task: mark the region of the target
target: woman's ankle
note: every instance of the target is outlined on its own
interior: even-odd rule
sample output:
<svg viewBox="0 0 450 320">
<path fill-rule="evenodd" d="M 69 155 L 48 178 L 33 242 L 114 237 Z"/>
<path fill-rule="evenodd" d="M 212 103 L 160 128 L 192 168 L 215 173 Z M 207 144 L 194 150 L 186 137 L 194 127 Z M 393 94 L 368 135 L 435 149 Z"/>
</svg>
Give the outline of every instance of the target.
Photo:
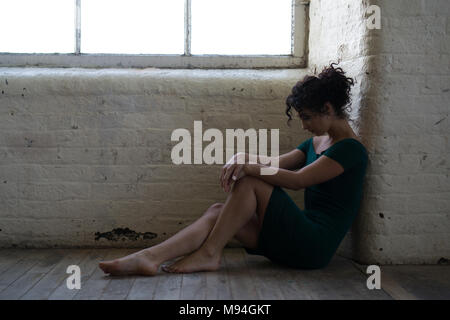
<svg viewBox="0 0 450 320">
<path fill-rule="evenodd" d="M 169 259 L 165 259 L 163 255 L 156 250 L 155 249 L 154 247 L 150 247 L 150 248 L 143 249 L 142 252 L 147 258 L 159 266 L 160 265 L 164 262 L 168 260 Z"/>
</svg>

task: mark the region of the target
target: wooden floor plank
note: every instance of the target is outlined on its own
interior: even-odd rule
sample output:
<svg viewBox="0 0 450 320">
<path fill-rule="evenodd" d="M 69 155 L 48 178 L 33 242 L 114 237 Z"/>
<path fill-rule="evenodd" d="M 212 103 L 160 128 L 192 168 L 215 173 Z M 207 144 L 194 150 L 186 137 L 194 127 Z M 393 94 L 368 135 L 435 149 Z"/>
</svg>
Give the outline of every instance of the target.
<svg viewBox="0 0 450 320">
<path fill-rule="evenodd" d="M 17 249 L 1 249 L 0 252 L 0 275 L 8 270 L 22 258 L 22 255 L 18 252 L 21 250 Z M 0 292 L 5 289 L 8 285 L 6 284 L 0 284 Z"/>
<path fill-rule="evenodd" d="M 187 300 L 206 300 L 206 274 L 209 272 L 197 272 L 195 273 L 187 273 L 182 275 L 182 282 L 180 292 L 180 299 Z"/>
<path fill-rule="evenodd" d="M 320 288 L 316 292 L 319 299 L 337 299 L 341 300 L 348 299 L 352 299 L 356 300 L 361 299 L 389 300 L 392 298 L 382 290 L 370 290 L 367 286 L 367 279 L 369 275 L 363 274 L 355 268 L 352 265 L 348 260 L 343 258 L 338 255 L 335 255 L 329 265 L 324 268 L 317 270 L 310 270 L 312 271 L 309 275 L 315 286 Z"/>
<path fill-rule="evenodd" d="M 381 286 L 386 291 L 395 299 L 404 300 L 450 300 L 450 266 L 446 265 L 387 265 L 380 267 L 381 273 Z"/>
<path fill-rule="evenodd" d="M 163 273 L 160 267 L 157 274 L 153 276 L 135 276 L 133 283 L 130 289 L 126 298 L 128 300 L 152 300 L 160 278 L 163 274 Z"/>
<path fill-rule="evenodd" d="M 409 292 L 399 283 L 392 277 L 388 274 L 385 274 L 384 270 L 385 266 L 380 266 L 381 276 L 380 278 L 381 282 L 381 290 L 391 297 L 391 299 L 400 300 L 417 300 L 417 297 Z M 351 260 L 348 260 L 350 264 L 351 264 L 363 274 L 366 274 L 366 272 L 368 265 L 363 265 Z"/>
<path fill-rule="evenodd" d="M 276 286 L 276 293 L 273 299 L 296 300 L 307 300 L 318 299 L 317 292 L 317 287 L 312 286 L 311 278 L 307 275 L 309 271 L 301 270 L 277 264 L 262 256 L 247 254 L 246 260 L 249 265 L 251 272 L 256 279 L 258 296 L 259 296 L 263 299 L 271 299 L 270 287 Z M 270 278 L 273 277 L 270 281 L 272 285 L 266 285 L 265 278 Z"/>
<path fill-rule="evenodd" d="M 25 274 L 29 270 L 40 261 L 43 257 L 43 251 L 36 249 L 29 249 L 20 251 L 20 257 L 14 264 L 10 265 L 8 269 L 4 270 L 0 276 L 0 292 L 5 290 L 14 282 Z"/>
<path fill-rule="evenodd" d="M 352 268 L 342 263 L 344 262 L 336 255 L 329 264 L 325 268 L 309 270 L 298 270 L 300 277 L 300 281 L 297 282 L 298 287 L 309 295 L 311 299 L 322 300 L 341 300 L 350 297 L 353 299 L 357 299 L 358 295 L 354 294 L 354 288 L 351 287 L 349 281 L 356 276 L 360 286 L 365 285 L 365 281 L 359 271 Z M 343 270 L 348 273 L 345 275 L 341 274 Z"/>
<path fill-rule="evenodd" d="M 160 279 L 158 281 L 153 297 L 154 300 L 176 300 L 180 299 L 181 291 L 181 287 L 183 275 L 180 273 L 167 273 L 163 271 L 160 275 Z M 182 258 L 182 257 L 179 258 L 164 262 L 164 266 L 165 264 L 169 265 Z"/>
<path fill-rule="evenodd" d="M 123 300 L 127 299 L 127 297 L 131 289 L 136 278 L 136 276 L 130 275 L 125 276 L 114 276 L 105 288 L 101 296 L 100 295 L 100 300 Z"/>
<path fill-rule="evenodd" d="M 155 292 L 159 282 L 160 278 L 164 276 L 161 272 L 163 271 L 159 271 L 156 275 L 152 276 L 137 276 L 127 297 L 127 300 L 153 300 Z"/>
<path fill-rule="evenodd" d="M 282 289 L 282 295 L 284 300 L 308 300 L 317 299 L 316 295 L 311 289 L 310 281 L 303 271 L 292 268 L 286 268 L 283 272 L 282 280 L 279 281 L 283 282 L 279 284 Z"/>
<path fill-rule="evenodd" d="M 26 293 L 19 299 L 24 300 L 43 300 L 48 298 L 52 293 L 62 282 L 66 282 L 66 280 L 70 275 L 66 273 L 68 265 L 79 265 L 79 263 L 84 257 L 86 253 L 86 250 L 80 249 L 61 249 L 64 253 L 63 258 L 43 277 Z"/>
<path fill-rule="evenodd" d="M 100 258 L 96 261 L 94 257 L 90 263 L 89 263 L 92 268 L 91 272 L 87 276 L 83 282 L 80 290 L 76 290 L 75 295 L 71 298 L 74 300 L 99 300 L 102 296 L 108 286 L 115 277 L 104 273 L 99 267 L 98 265 L 100 261 L 104 261 L 111 260 L 122 257 L 129 254 L 130 252 L 136 250 L 124 249 L 118 249 L 112 248 L 110 249 L 98 249 L 97 254 Z"/>
<path fill-rule="evenodd" d="M 121 257 L 123 252 L 116 249 L 98 249 L 101 250 L 100 255 L 103 257 L 97 263 L 92 272 L 83 282 L 80 290 L 76 290 L 76 292 L 72 299 L 75 300 L 98 300 L 102 294 L 105 288 L 113 277 L 106 274 L 97 266 L 100 261 L 105 261 L 115 259 Z"/>
<path fill-rule="evenodd" d="M 345 299 L 351 289 L 347 288 L 340 275 L 340 270 L 342 266 L 341 261 L 334 258 L 326 268 L 310 270 L 300 270 L 304 275 L 304 282 L 299 284 L 299 286 L 304 285 L 305 289 L 309 291 L 313 299 L 328 300 L 340 300 Z M 358 271 L 353 270 L 356 274 L 360 275 Z M 365 283 L 361 278 L 361 285 Z"/>
<path fill-rule="evenodd" d="M 381 279 L 381 288 L 390 295 L 393 299 L 398 300 L 418 300 L 418 297 L 417 297 L 413 294 L 407 290 L 395 279 L 388 274 L 384 273 L 383 272 Z"/>
<path fill-rule="evenodd" d="M 101 296 L 100 295 L 100 300 L 125 300 L 127 297 L 131 289 L 136 278 L 136 276 L 129 275 L 125 276 L 110 276 L 111 280 L 104 289 Z M 121 257 L 126 256 L 138 251 L 140 251 L 136 249 L 120 249 L 117 253 Z"/>
<path fill-rule="evenodd" d="M 380 289 L 368 289 L 367 284 L 367 280 L 370 275 L 366 273 L 366 268 L 362 273 L 360 269 L 356 268 L 350 259 L 345 258 L 337 256 L 337 258 L 341 259 L 345 265 L 342 269 L 353 274 L 353 270 L 349 267 L 353 267 L 356 270 L 360 272 L 361 281 L 357 276 L 348 277 L 348 282 L 354 285 L 348 287 L 354 288 L 354 292 L 362 299 L 373 300 L 390 300 L 394 299 L 382 288 Z M 341 277 L 347 277 L 344 272 Z"/>
<path fill-rule="evenodd" d="M 22 255 L 22 250 L 20 249 L 0 249 L 0 275 L 7 270 L 14 264 L 18 262 L 21 259 Z"/>
<path fill-rule="evenodd" d="M 176 300 L 180 299 L 181 284 L 182 278 L 182 274 L 173 273 L 169 273 L 166 275 L 161 277 L 158 283 L 154 296 L 154 300 Z"/>
<path fill-rule="evenodd" d="M 33 267 L 26 272 L 19 278 L 8 286 L 6 289 L 0 292 L 0 299 L 15 300 L 20 299 L 23 295 L 46 275 L 65 255 L 62 251 L 53 249 L 47 250 L 42 249 L 41 251 L 42 255 L 40 255 L 36 258 L 37 262 Z"/>
<path fill-rule="evenodd" d="M 250 255 L 245 252 L 244 255 L 247 266 L 249 270 L 259 299 L 272 300 L 270 299 L 278 300 L 283 298 L 281 287 L 284 287 L 285 278 L 282 273 L 287 269 L 273 263 L 265 257 L 256 255 Z"/>
<path fill-rule="evenodd" d="M 206 300 L 229 300 L 232 298 L 230 288 L 227 269 L 226 263 L 224 257 L 222 257 L 219 270 L 213 272 L 209 272 L 205 273 L 205 281 L 206 279 L 205 288 Z M 229 249 L 225 249 L 226 252 Z"/>
<path fill-rule="evenodd" d="M 241 300 L 247 299 L 252 300 L 257 299 L 257 294 L 255 286 L 251 279 L 251 275 L 245 260 L 244 253 L 245 255 L 244 249 L 240 248 L 231 248 L 224 251 L 224 258 L 226 263 L 230 288 L 232 299 Z"/>
<path fill-rule="evenodd" d="M 103 249 L 102 250 L 94 249 L 87 249 L 84 258 L 80 262 L 78 266 L 80 267 L 81 279 L 80 283 L 82 288 L 78 289 L 69 289 L 67 286 L 67 280 L 60 283 L 60 284 L 52 293 L 48 298 L 48 300 L 72 300 L 79 290 L 83 289 L 84 284 L 85 284 L 92 274 L 98 267 L 98 263 L 102 260 L 107 251 Z M 68 273 L 66 277 L 70 276 Z"/>
<path fill-rule="evenodd" d="M 450 299 L 450 266 L 423 266 L 419 265 L 381 266 L 381 278 L 382 290 L 369 290 L 366 284 L 368 276 L 365 271 L 367 267 L 336 255 L 327 267 L 317 270 L 303 270 L 286 267 L 273 263 L 264 257 L 255 255 L 248 255 L 243 248 L 225 248 L 221 263 L 221 268 L 217 271 L 185 274 L 165 273 L 160 269 L 157 275 L 150 277 L 129 276 L 123 277 L 106 276 L 98 266 L 99 261 L 118 258 L 137 251 L 133 249 L 34 249 L 0 250 L 0 267 L 4 269 L 0 274 L 0 299 L 154 299 L 158 300 L 175 299 L 233 299 L 237 300 L 246 299 L 368 299 Z M 70 264 L 80 265 L 82 280 L 81 290 L 69 290 L 66 286 L 67 275 L 66 270 Z"/>
</svg>

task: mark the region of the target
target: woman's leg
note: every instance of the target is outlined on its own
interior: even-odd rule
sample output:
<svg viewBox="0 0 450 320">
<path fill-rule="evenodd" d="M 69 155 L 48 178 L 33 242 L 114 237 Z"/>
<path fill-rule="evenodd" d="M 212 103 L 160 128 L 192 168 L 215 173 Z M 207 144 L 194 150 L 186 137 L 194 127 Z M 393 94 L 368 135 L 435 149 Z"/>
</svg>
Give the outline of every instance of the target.
<svg viewBox="0 0 450 320">
<path fill-rule="evenodd" d="M 190 272 L 218 270 L 222 251 L 227 242 L 243 227 L 249 222 L 256 211 L 261 225 L 264 218 L 264 214 L 271 196 L 273 186 L 259 179 L 247 176 L 237 181 L 233 187 L 232 193 L 228 198 L 216 223 L 205 241 L 199 249 L 193 253 L 170 266 L 164 268 L 165 271 L 174 272 Z"/>
<path fill-rule="evenodd" d="M 132 254 L 122 258 L 109 261 L 104 261 L 100 262 L 99 266 L 105 273 L 118 274 L 137 274 L 152 275 L 156 273 L 160 264 L 165 261 L 184 255 L 188 254 L 200 247 L 212 229 L 224 205 L 223 203 L 216 203 L 207 209 L 203 215 L 197 220 L 168 239 L 161 243 Z"/>
</svg>

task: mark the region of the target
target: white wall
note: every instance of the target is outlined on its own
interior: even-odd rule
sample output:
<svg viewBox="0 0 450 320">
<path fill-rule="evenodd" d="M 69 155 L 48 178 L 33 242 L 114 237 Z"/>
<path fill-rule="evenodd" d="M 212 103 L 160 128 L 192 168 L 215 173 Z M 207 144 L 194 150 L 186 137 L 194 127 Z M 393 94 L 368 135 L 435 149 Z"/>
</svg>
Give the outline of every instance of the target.
<svg viewBox="0 0 450 320">
<path fill-rule="evenodd" d="M 310 38 L 310 67 L 318 69 L 332 61 L 339 60 L 341 64 L 359 83 L 353 90 L 354 99 L 353 106 L 357 122 L 355 127 L 369 151 L 369 163 L 363 202 L 358 218 L 339 249 L 340 253 L 364 263 L 437 263 L 450 257 L 450 235 L 449 122 L 450 60 L 449 17 L 450 5 L 448 1 L 429 0 L 349 1 L 312 0 L 310 10 L 311 27 Z M 378 5 L 381 9 L 381 30 L 370 30 L 365 27 L 366 9 L 370 5 Z"/>
<path fill-rule="evenodd" d="M 370 76 L 370 89 L 367 95 L 368 107 L 365 113 L 363 131 L 371 150 L 371 168 L 363 213 L 366 218 L 361 223 L 359 229 L 364 241 L 357 253 L 360 259 L 368 262 L 391 263 L 434 263 L 450 258 L 450 148 L 449 141 L 450 125 L 448 117 L 450 109 L 450 22 L 450 2 L 437 0 L 397 0 L 393 1 L 373 1 L 382 9 L 382 29 L 372 31 L 371 54 L 374 60 Z"/>
<path fill-rule="evenodd" d="M 280 128 L 280 153 L 290 151 L 307 138 L 298 121 L 291 121 L 291 129 L 286 125 L 285 98 L 304 70 L 265 71 L 233 70 L 118 70 L 19 68 L 0 68 L 0 151 L 0 246 L 38 247 L 55 246 L 115 246 L 140 247 L 158 243 L 194 221 L 214 202 L 225 202 L 226 196 L 219 184 L 220 165 L 173 165 L 171 159 L 171 134 L 174 129 L 187 128 L 193 136 L 193 120 L 202 120 L 204 131 L 209 128 L 219 128 L 225 136 L 225 128 Z M 134 232 L 124 241 L 96 240 L 95 232 L 109 232 L 117 228 L 128 228 Z M 290 192 L 301 206 L 303 197 L 301 192 Z M 154 239 L 142 239 L 147 231 L 157 235 Z"/>
</svg>

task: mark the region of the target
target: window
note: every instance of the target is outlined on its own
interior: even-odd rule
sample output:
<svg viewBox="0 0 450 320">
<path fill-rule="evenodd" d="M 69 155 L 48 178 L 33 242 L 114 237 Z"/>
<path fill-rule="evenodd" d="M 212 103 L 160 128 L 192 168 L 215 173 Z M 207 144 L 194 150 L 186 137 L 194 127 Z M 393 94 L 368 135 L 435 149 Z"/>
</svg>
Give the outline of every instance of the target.
<svg viewBox="0 0 450 320">
<path fill-rule="evenodd" d="M 279 68 L 304 67 L 305 61 L 306 20 L 307 2 L 296 0 L 38 0 L 1 0 L 0 28 L 3 32 L 0 43 L 0 66 L 24 66 L 95 67 L 155 67 L 178 68 Z"/>
</svg>

